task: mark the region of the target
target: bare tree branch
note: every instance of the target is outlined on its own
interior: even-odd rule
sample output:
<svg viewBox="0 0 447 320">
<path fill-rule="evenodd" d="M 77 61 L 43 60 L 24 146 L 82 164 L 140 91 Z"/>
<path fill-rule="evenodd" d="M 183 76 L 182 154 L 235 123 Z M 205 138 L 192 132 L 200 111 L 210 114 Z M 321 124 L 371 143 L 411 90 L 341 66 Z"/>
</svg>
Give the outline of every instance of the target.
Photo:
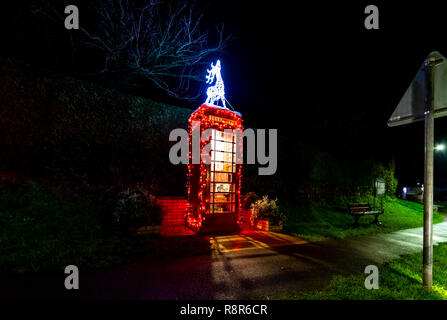
<svg viewBox="0 0 447 320">
<path fill-rule="evenodd" d="M 223 25 L 217 29 L 217 42 L 213 47 L 208 44 L 209 40 L 208 33 L 201 30 L 203 14 L 195 7 L 194 3 L 183 1 L 165 3 L 158 0 L 104 0 L 97 6 L 95 11 L 98 23 L 79 28 L 84 35 L 84 40 L 88 45 L 101 49 L 103 56 L 103 66 L 100 71 L 109 74 L 114 78 L 116 86 L 123 87 L 144 87 L 147 82 L 177 98 L 188 99 L 196 99 L 198 95 L 191 95 L 190 80 L 198 80 L 203 77 L 197 73 L 201 66 L 208 64 L 210 58 L 224 50 L 230 38 L 224 35 Z"/>
</svg>

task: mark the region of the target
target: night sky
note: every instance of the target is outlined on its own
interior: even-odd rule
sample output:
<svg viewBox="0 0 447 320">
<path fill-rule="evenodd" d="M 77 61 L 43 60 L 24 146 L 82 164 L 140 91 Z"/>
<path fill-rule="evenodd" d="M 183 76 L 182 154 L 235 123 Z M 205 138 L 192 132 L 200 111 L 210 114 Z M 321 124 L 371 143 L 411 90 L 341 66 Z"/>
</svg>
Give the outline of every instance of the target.
<svg viewBox="0 0 447 320">
<path fill-rule="evenodd" d="M 300 2 L 244 1 L 206 1 L 204 27 L 211 30 L 223 21 L 234 37 L 225 54 L 220 57 L 223 67 L 222 74 L 226 86 L 227 98 L 235 109 L 241 112 L 246 120 L 246 125 L 261 128 L 278 128 L 280 133 L 341 157 L 367 156 L 385 162 L 395 159 L 397 177 L 402 184 L 415 184 L 423 181 L 423 123 L 393 128 L 387 127 L 386 123 L 426 56 L 434 49 L 447 56 L 445 13 L 433 2 L 370 2 L 314 1 L 307 3 Z M 46 66 L 48 55 L 39 44 L 16 36 L 16 30 L 23 29 L 27 24 L 6 10 L 1 11 L 9 16 L 2 19 L 2 37 L 8 46 L 2 49 L 3 54 Z M 378 5 L 380 13 L 380 30 L 365 30 L 364 25 L 364 8 L 369 4 Z M 435 185 L 447 185 L 447 152 L 435 154 Z M 84 62 L 79 60 L 76 68 L 58 65 L 57 70 L 80 78 L 79 70 L 88 72 L 95 60 L 87 56 Z M 447 118 L 435 120 L 435 143 L 447 141 Z M 196 103 L 174 101 L 145 91 L 134 93 L 194 109 L 204 100 Z M 61 52 L 61 61 L 71 58 L 70 46 L 62 43 L 54 50 Z M 14 6 L 19 7 L 21 3 L 17 1 Z M 280 148 L 279 152 L 291 152 Z"/>
<path fill-rule="evenodd" d="M 403 184 L 415 184 L 423 181 L 423 123 L 391 128 L 386 125 L 387 121 L 427 55 L 436 50 L 447 56 L 447 43 L 444 39 L 447 30 L 443 11 L 432 2 L 404 3 L 365 2 L 355 3 L 338 1 L 326 3 L 317 2 L 272 6 L 270 1 L 263 5 L 241 6 L 236 0 L 215 5 L 216 17 L 222 17 L 233 25 L 238 37 L 229 48 L 227 57 L 222 58 L 228 89 L 228 100 L 243 113 L 257 115 L 257 124 L 270 128 L 276 127 L 284 134 L 291 135 L 318 148 L 343 156 L 353 157 L 352 152 L 347 155 L 341 145 L 347 143 L 364 156 L 365 149 L 375 159 L 386 161 L 395 158 L 397 179 Z M 380 14 L 380 30 L 366 30 L 364 26 L 364 8 L 369 4 L 378 5 Z M 447 185 L 447 156 L 445 152 L 435 154 L 435 184 Z M 447 142 L 446 117 L 435 121 L 435 143 Z"/>
</svg>

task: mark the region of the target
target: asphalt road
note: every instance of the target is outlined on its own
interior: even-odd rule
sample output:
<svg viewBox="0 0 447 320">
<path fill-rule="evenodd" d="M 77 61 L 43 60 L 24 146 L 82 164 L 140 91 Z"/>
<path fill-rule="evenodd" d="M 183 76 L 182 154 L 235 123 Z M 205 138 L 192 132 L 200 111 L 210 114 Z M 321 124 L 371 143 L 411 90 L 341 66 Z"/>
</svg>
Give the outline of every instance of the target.
<svg viewBox="0 0 447 320">
<path fill-rule="evenodd" d="M 395 259 L 402 255 L 422 251 L 422 228 L 415 228 L 391 233 L 312 243 L 289 237 L 282 239 L 275 234 L 249 233 L 227 237 L 209 238 L 215 249 L 212 253 L 188 257 L 140 260 L 134 263 L 109 269 L 84 272 L 80 269 L 80 290 L 68 290 L 64 288 L 65 274 L 46 274 L 35 276 L 16 276 L 1 280 L 0 298 L 40 298 L 123 299 L 265 299 L 274 298 L 290 292 L 324 287 L 334 275 L 362 272 L 366 266 L 372 264 L 379 265 L 388 260 Z M 447 221 L 434 225 L 434 243 L 447 242 Z"/>
</svg>

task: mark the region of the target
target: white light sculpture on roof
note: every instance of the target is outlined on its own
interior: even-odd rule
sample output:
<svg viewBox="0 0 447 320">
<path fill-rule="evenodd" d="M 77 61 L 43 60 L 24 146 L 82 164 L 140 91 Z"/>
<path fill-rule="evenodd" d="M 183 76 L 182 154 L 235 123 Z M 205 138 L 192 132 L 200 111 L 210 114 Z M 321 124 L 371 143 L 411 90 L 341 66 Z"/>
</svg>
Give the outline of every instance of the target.
<svg viewBox="0 0 447 320">
<path fill-rule="evenodd" d="M 212 84 L 215 78 L 215 82 L 214 86 L 208 87 L 207 92 L 207 98 L 204 104 L 210 105 L 217 106 L 216 103 L 220 100 L 224 108 L 226 108 L 225 99 L 225 95 L 224 84 L 221 75 L 221 67 L 220 60 L 217 60 L 216 64 L 211 63 L 211 69 L 207 70 L 208 74 L 206 77 L 207 81 L 206 84 Z"/>
</svg>

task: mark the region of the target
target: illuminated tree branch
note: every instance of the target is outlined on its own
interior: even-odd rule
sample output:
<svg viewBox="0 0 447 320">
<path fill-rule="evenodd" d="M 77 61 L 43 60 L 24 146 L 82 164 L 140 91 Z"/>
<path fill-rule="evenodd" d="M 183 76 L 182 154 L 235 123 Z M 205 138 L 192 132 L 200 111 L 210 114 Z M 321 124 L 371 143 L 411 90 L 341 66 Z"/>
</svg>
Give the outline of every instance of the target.
<svg viewBox="0 0 447 320">
<path fill-rule="evenodd" d="M 194 99 L 198 96 L 191 95 L 190 84 L 191 80 L 202 80 L 203 66 L 208 64 L 215 55 L 223 51 L 229 40 L 229 36 L 224 36 L 224 25 L 217 29 L 217 42 L 213 47 L 208 44 L 209 40 L 208 33 L 201 30 L 201 22 L 203 15 L 191 2 L 182 1 L 165 3 L 157 0 L 104 0 L 96 8 L 95 12 L 97 24 L 91 24 L 80 28 L 84 35 L 84 42 L 90 46 L 100 49 L 104 58 L 104 64 L 100 71 L 109 75 L 116 86 L 131 88 L 146 86 L 147 81 L 177 98 Z"/>
</svg>

